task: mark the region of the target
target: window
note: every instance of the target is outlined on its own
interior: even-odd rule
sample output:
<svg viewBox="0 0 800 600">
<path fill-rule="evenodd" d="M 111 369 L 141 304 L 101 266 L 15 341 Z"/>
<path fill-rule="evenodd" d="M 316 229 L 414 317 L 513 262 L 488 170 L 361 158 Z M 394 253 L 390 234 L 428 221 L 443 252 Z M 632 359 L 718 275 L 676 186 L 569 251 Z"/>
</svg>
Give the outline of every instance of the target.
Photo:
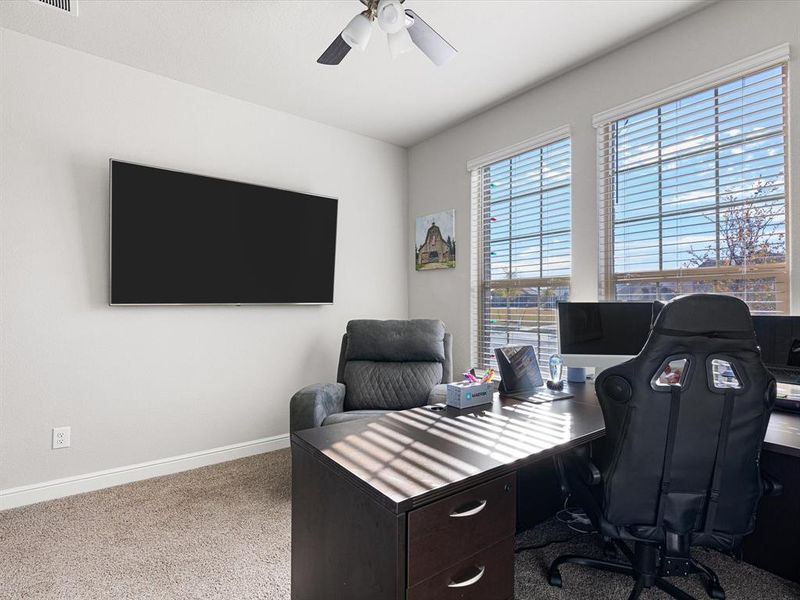
<svg viewBox="0 0 800 600">
<path fill-rule="evenodd" d="M 570 139 L 562 131 L 561 136 L 522 152 L 472 169 L 473 233 L 473 255 L 475 294 L 473 321 L 475 339 L 473 361 L 479 367 L 495 366 L 494 349 L 506 345 L 531 345 L 535 348 L 542 371 L 546 370 L 550 355 L 557 351 L 556 302 L 568 299 L 571 267 L 571 210 Z"/>
<path fill-rule="evenodd" d="M 601 174 L 601 297 L 623 301 L 667 300 L 679 294 L 698 292 L 730 293 L 744 300 L 754 312 L 788 312 L 788 284 L 786 250 L 786 66 L 779 65 L 722 83 L 709 89 L 601 124 L 598 137 Z"/>
</svg>

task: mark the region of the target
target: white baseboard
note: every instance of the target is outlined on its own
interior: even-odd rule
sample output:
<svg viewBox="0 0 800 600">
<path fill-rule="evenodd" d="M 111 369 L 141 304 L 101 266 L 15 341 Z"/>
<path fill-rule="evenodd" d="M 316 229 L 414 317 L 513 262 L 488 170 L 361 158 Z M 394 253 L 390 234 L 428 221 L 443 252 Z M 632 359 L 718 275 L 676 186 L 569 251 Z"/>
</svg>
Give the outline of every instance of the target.
<svg viewBox="0 0 800 600">
<path fill-rule="evenodd" d="M 289 447 L 289 434 L 274 436 L 142 463 L 33 484 L 4 490 L 0 490 L 0 511 L 12 508 L 137 481 L 184 471 Z"/>
</svg>

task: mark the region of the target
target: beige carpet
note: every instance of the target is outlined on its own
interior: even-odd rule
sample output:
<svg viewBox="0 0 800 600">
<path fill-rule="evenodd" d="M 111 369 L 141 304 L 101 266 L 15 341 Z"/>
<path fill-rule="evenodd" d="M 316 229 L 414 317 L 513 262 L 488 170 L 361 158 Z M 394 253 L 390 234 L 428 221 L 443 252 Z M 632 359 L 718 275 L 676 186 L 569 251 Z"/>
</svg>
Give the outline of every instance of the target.
<svg viewBox="0 0 800 600">
<path fill-rule="evenodd" d="M 284 450 L 0 513 L 0 598 L 5 599 L 191 599 L 288 599 L 290 587 L 290 453 Z"/>
<path fill-rule="evenodd" d="M 0 599 L 173 599 L 290 600 L 290 457 L 288 451 L 281 451 L 0 513 Z M 627 578 L 568 566 L 563 568 L 564 590 L 548 587 L 543 578 L 543 568 L 556 554 L 571 551 L 598 553 L 596 542 L 590 537 L 519 555 L 517 562 L 517 600 L 627 598 L 631 583 Z M 730 600 L 800 598 L 800 587 L 758 569 L 712 553 L 700 553 L 700 557 L 718 571 Z M 560 524 L 553 521 L 521 536 L 520 542 L 536 542 L 567 537 L 571 534 Z M 690 581 L 685 587 L 699 598 L 705 597 L 701 587 Z M 660 592 L 647 592 L 642 598 L 665 598 Z"/>
</svg>

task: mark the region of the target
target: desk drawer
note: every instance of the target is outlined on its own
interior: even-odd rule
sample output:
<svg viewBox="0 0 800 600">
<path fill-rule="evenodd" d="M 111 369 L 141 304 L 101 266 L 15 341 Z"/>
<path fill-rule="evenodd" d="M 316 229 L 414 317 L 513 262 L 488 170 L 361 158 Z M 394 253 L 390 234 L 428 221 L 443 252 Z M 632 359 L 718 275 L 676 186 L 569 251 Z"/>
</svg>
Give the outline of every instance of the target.
<svg viewBox="0 0 800 600">
<path fill-rule="evenodd" d="M 495 545 L 489 547 L 449 568 L 410 588 L 407 595 L 407 600 L 507 600 L 513 597 L 514 589 L 514 535 Z"/>
<path fill-rule="evenodd" d="M 512 473 L 410 512 L 408 520 L 408 586 L 411 587 L 515 533 L 516 503 L 515 474 Z"/>
</svg>

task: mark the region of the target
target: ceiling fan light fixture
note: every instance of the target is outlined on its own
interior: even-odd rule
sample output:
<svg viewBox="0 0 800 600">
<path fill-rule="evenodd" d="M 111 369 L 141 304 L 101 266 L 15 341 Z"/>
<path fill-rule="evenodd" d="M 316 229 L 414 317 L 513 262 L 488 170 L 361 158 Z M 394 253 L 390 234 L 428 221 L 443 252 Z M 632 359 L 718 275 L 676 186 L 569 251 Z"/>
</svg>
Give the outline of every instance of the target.
<svg viewBox="0 0 800 600">
<path fill-rule="evenodd" d="M 387 34 L 388 43 L 391 56 L 394 60 L 400 55 L 413 49 L 414 45 L 407 29 L 403 28 L 396 33 Z"/>
<path fill-rule="evenodd" d="M 457 50 L 432 28 L 413 10 L 403 8 L 403 0 L 359 0 L 367 9 L 351 20 L 346 27 L 333 41 L 317 60 L 320 65 L 339 65 L 352 48 L 365 51 L 371 36 L 373 21 L 377 21 L 380 28 L 387 36 L 390 53 L 393 59 L 416 46 L 423 53 L 437 66 L 443 66 L 457 54 Z"/>
<path fill-rule="evenodd" d="M 380 0 L 376 9 L 378 23 L 382 30 L 388 34 L 394 34 L 406 28 L 406 16 L 401 4 L 401 0 Z"/>
<path fill-rule="evenodd" d="M 370 39 L 372 30 L 372 24 L 366 13 L 360 13 L 353 18 L 344 29 L 341 34 L 342 39 L 352 48 L 364 51 L 366 48 Z"/>
</svg>

